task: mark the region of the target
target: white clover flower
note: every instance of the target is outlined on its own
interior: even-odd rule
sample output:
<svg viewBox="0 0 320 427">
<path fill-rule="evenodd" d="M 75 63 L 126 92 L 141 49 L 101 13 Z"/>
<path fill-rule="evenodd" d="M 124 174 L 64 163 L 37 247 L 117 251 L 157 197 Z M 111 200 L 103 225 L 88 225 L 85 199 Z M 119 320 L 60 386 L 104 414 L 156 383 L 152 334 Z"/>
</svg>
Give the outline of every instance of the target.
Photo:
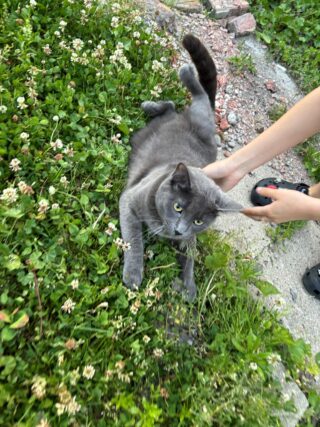
<svg viewBox="0 0 320 427">
<path fill-rule="evenodd" d="M 134 23 L 138 24 L 142 22 L 142 18 L 140 16 L 136 16 L 134 19 Z"/>
<path fill-rule="evenodd" d="M 60 209 L 60 207 L 58 203 L 53 203 L 51 207 L 52 210 L 56 210 Z"/>
<path fill-rule="evenodd" d="M 37 4 L 36 0 L 30 0 L 30 5 L 31 7 L 35 7 Z"/>
<path fill-rule="evenodd" d="M 58 122 L 59 120 L 59 116 L 58 115 L 54 115 L 52 119 L 54 122 Z"/>
<path fill-rule="evenodd" d="M 7 107 L 3 105 L 0 105 L 0 113 L 4 113 L 2 114 L 6 113 L 7 109 Z"/>
<path fill-rule="evenodd" d="M 50 186 L 48 190 L 48 191 L 50 195 L 54 195 L 56 192 L 56 190 L 54 186 Z"/>
<path fill-rule="evenodd" d="M 27 141 L 29 138 L 29 134 L 27 132 L 23 132 L 20 134 L 20 138 L 25 141 Z"/>
<path fill-rule="evenodd" d="M 79 368 L 77 368 L 77 369 L 70 372 L 70 384 L 74 386 L 76 385 L 80 377 Z"/>
<path fill-rule="evenodd" d="M 58 366 L 61 366 L 63 364 L 64 360 L 64 356 L 63 354 L 59 354 L 58 357 Z"/>
<path fill-rule="evenodd" d="M 141 305 L 141 301 L 140 300 L 136 300 L 131 306 L 130 308 L 130 312 L 135 315 L 136 315 Z"/>
<path fill-rule="evenodd" d="M 50 48 L 49 44 L 47 44 L 43 47 L 43 51 L 46 55 L 50 55 L 52 53 L 52 49 Z"/>
<path fill-rule="evenodd" d="M 33 383 L 31 389 L 32 393 L 36 398 L 40 400 L 45 396 L 46 392 L 46 385 L 47 383 L 45 378 L 39 376 L 35 376 L 33 379 Z"/>
<path fill-rule="evenodd" d="M 256 371 L 258 367 L 256 363 L 255 362 L 251 362 L 249 365 L 249 368 L 254 371 Z"/>
<path fill-rule="evenodd" d="M 50 425 L 47 419 L 46 418 L 42 418 L 38 424 L 37 423 L 36 427 L 50 427 Z"/>
<path fill-rule="evenodd" d="M 121 123 L 122 119 L 123 118 L 119 115 L 117 114 L 113 117 L 115 118 L 110 118 L 109 120 L 110 122 L 115 124 L 118 125 Z"/>
<path fill-rule="evenodd" d="M 27 185 L 24 181 L 20 181 L 18 184 L 19 191 L 23 194 L 27 195 L 31 195 L 34 194 L 34 191 L 31 186 Z"/>
<path fill-rule="evenodd" d="M 121 143 L 121 135 L 122 134 L 118 133 L 117 134 L 112 136 L 111 139 L 112 142 L 117 143 Z"/>
<path fill-rule="evenodd" d="M 20 170 L 21 170 L 20 163 L 21 165 L 21 161 L 16 158 L 13 158 L 15 159 L 11 159 L 13 160 L 11 161 L 9 166 L 12 171 L 17 172 Z"/>
<path fill-rule="evenodd" d="M 109 222 L 108 224 L 108 228 L 105 231 L 106 234 L 110 236 L 114 233 L 113 232 L 117 230 L 117 228 L 113 223 Z"/>
<path fill-rule="evenodd" d="M 71 283 L 70 284 L 70 285 L 73 290 L 78 289 L 79 285 L 79 280 L 77 279 L 73 279 Z"/>
<path fill-rule="evenodd" d="M 12 187 L 5 189 L 4 189 L 0 198 L 2 200 L 5 202 L 10 203 L 15 203 L 18 198 L 17 189 L 15 188 L 10 188 Z"/>
<path fill-rule="evenodd" d="M 119 3 L 113 3 L 111 7 L 112 12 L 117 12 L 121 10 L 121 7 Z"/>
<path fill-rule="evenodd" d="M 111 23 L 111 27 L 116 28 L 119 24 L 119 18 L 114 16 L 115 17 L 112 17 Z"/>
<path fill-rule="evenodd" d="M 61 308 L 63 311 L 69 314 L 74 310 L 76 303 L 72 301 L 71 297 L 64 302 L 64 303 Z"/>
<path fill-rule="evenodd" d="M 39 205 L 38 212 L 43 214 L 47 212 L 49 208 L 49 202 L 45 199 L 43 199 L 39 201 Z"/>
<path fill-rule="evenodd" d="M 73 157 L 74 156 L 74 152 L 73 148 L 68 145 L 63 151 L 63 153 L 69 156 L 69 157 Z"/>
<path fill-rule="evenodd" d="M 84 45 L 84 42 L 79 38 L 77 38 L 73 40 L 72 43 L 73 48 L 77 51 L 80 51 Z"/>
<path fill-rule="evenodd" d="M 151 95 L 155 97 L 160 97 L 160 95 L 162 92 L 162 88 L 158 85 L 156 85 L 152 91 L 151 89 Z"/>
<path fill-rule="evenodd" d="M 131 250 L 131 244 L 128 242 L 123 242 L 122 249 L 125 253 L 126 252 L 130 250 Z"/>
<path fill-rule="evenodd" d="M 140 32 L 136 31 L 134 32 L 133 33 L 133 37 L 139 39 L 140 37 Z"/>
<path fill-rule="evenodd" d="M 153 350 L 153 355 L 157 358 L 161 358 L 164 354 L 163 350 L 158 348 L 157 348 Z"/>
<path fill-rule="evenodd" d="M 63 33 L 63 30 L 64 32 L 66 25 L 67 27 L 67 22 L 66 22 L 63 20 L 62 19 L 59 23 L 59 27 Z"/>
<path fill-rule="evenodd" d="M 69 182 L 65 176 L 63 176 L 62 178 L 61 176 L 60 183 L 66 188 L 68 186 Z"/>
<path fill-rule="evenodd" d="M 84 378 L 88 379 L 92 379 L 95 373 L 95 368 L 91 365 L 86 365 L 83 370 L 83 374 L 82 374 Z"/>
<path fill-rule="evenodd" d="M 146 344 L 148 344 L 150 340 L 151 340 L 149 336 L 145 335 L 143 337 L 143 342 Z"/>
<path fill-rule="evenodd" d="M 61 35 L 60 31 L 56 30 L 54 33 L 55 36 L 59 38 Z"/>
<path fill-rule="evenodd" d="M 22 109 L 21 110 L 26 108 L 28 107 L 26 103 L 25 102 L 25 98 L 23 97 L 18 97 L 17 100 L 18 105 L 18 109 Z"/>
<path fill-rule="evenodd" d="M 50 144 L 54 151 L 58 150 L 56 149 L 61 149 L 63 147 L 63 143 L 59 138 L 55 140 L 57 141 L 51 141 Z"/>
<path fill-rule="evenodd" d="M 76 402 L 76 397 L 73 397 L 71 401 L 69 403 L 66 408 L 66 412 L 67 411 L 69 415 L 75 415 L 75 413 L 79 412 L 81 408 L 81 406 L 80 404 Z"/>
<path fill-rule="evenodd" d="M 156 72 L 159 71 L 163 70 L 164 67 L 162 63 L 157 60 L 153 60 L 151 69 Z"/>
</svg>

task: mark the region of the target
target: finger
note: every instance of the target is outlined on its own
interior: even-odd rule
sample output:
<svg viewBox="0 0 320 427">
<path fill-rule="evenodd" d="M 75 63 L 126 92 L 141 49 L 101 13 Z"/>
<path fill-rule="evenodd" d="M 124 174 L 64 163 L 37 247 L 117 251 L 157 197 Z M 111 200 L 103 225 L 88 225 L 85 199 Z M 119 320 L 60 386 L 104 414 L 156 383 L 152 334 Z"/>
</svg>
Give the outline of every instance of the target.
<svg viewBox="0 0 320 427">
<path fill-rule="evenodd" d="M 268 197 L 274 200 L 277 200 L 279 194 L 278 191 L 280 190 L 276 189 L 272 189 L 264 187 L 258 187 L 256 190 L 257 193 L 265 197 Z"/>
<path fill-rule="evenodd" d="M 267 211 L 268 213 L 268 208 L 266 207 L 248 207 L 250 208 L 245 208 L 241 210 L 241 213 L 251 217 L 268 217 Z"/>
</svg>

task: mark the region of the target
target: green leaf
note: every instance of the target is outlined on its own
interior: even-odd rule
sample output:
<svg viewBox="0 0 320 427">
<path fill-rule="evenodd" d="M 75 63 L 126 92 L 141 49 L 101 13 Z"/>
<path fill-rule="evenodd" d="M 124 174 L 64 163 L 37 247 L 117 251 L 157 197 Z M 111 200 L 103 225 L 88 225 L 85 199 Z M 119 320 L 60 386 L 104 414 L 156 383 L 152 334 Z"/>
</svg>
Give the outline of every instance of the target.
<svg viewBox="0 0 320 427">
<path fill-rule="evenodd" d="M 3 342 L 10 341 L 15 337 L 16 333 L 16 332 L 8 327 L 6 327 L 2 329 L 1 335 L 1 339 Z"/>
<path fill-rule="evenodd" d="M 80 203 L 85 206 L 89 204 L 89 197 L 87 195 L 83 194 L 82 194 L 80 198 Z"/>
<path fill-rule="evenodd" d="M 265 43 L 270 44 L 271 42 L 271 37 L 268 35 L 264 33 L 259 33 L 259 34 L 264 41 Z"/>
<path fill-rule="evenodd" d="M 10 271 L 12 271 L 21 268 L 22 265 L 20 260 L 19 256 L 15 255 L 10 255 L 8 260 L 5 264 L 6 268 Z"/>
<path fill-rule="evenodd" d="M 231 340 L 235 348 L 242 353 L 246 353 L 246 350 L 235 337 L 232 337 Z"/>
<path fill-rule="evenodd" d="M 221 252 L 218 252 L 211 255 L 208 255 L 205 259 L 205 265 L 208 269 L 212 270 L 216 270 L 218 268 L 225 267 L 228 263 L 228 254 L 225 254 Z"/>
<path fill-rule="evenodd" d="M 130 133 L 129 128 L 125 123 L 121 123 L 117 126 L 118 128 L 124 135 L 128 135 Z"/>
<path fill-rule="evenodd" d="M 0 214 L 5 217 L 16 218 L 20 218 L 25 215 L 24 214 L 20 209 L 11 208 L 11 209 L 0 210 Z"/>
<path fill-rule="evenodd" d="M 266 281 L 265 281 L 260 280 L 255 282 L 255 286 L 259 289 L 264 296 L 274 295 L 279 293 L 279 292 L 276 287 L 273 286 L 273 285 Z"/>
<path fill-rule="evenodd" d="M 17 321 L 10 325 L 10 328 L 15 329 L 20 329 L 24 327 L 29 321 L 29 316 L 25 313 L 21 313 L 20 316 Z"/>
<path fill-rule="evenodd" d="M 14 357 L 12 356 L 4 356 L 0 357 L 0 367 L 4 367 L 4 368 L 1 372 L 1 376 L 4 377 L 8 376 L 15 368 L 16 366 L 16 361 Z"/>
</svg>

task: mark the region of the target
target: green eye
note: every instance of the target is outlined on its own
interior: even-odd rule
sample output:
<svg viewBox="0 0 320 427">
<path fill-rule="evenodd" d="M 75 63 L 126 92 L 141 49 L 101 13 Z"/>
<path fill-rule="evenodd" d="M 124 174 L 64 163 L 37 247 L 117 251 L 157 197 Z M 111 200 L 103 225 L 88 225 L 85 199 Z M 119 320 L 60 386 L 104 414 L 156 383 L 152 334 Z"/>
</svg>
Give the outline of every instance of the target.
<svg viewBox="0 0 320 427">
<path fill-rule="evenodd" d="M 197 219 L 193 221 L 194 224 L 198 226 L 202 225 L 204 223 L 202 222 L 204 221 L 200 220 Z"/>
<path fill-rule="evenodd" d="M 175 211 L 180 213 L 184 210 L 183 209 L 176 201 L 173 206 Z"/>
</svg>

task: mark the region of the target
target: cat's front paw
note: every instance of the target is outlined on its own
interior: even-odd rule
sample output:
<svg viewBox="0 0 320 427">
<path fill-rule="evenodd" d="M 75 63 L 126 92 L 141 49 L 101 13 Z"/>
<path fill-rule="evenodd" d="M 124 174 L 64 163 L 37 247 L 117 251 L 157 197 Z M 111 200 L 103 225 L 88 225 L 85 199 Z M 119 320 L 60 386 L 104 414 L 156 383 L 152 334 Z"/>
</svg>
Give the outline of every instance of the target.
<svg viewBox="0 0 320 427">
<path fill-rule="evenodd" d="M 141 269 L 134 267 L 126 267 L 125 265 L 123 272 L 123 281 L 124 283 L 129 289 L 136 290 L 140 287 L 143 278 L 142 271 Z"/>
<path fill-rule="evenodd" d="M 197 290 L 196 285 L 193 279 L 183 281 L 179 278 L 176 278 L 173 283 L 173 289 L 178 292 L 181 293 L 183 298 L 187 301 L 191 303 L 195 301 L 197 294 Z"/>
</svg>

